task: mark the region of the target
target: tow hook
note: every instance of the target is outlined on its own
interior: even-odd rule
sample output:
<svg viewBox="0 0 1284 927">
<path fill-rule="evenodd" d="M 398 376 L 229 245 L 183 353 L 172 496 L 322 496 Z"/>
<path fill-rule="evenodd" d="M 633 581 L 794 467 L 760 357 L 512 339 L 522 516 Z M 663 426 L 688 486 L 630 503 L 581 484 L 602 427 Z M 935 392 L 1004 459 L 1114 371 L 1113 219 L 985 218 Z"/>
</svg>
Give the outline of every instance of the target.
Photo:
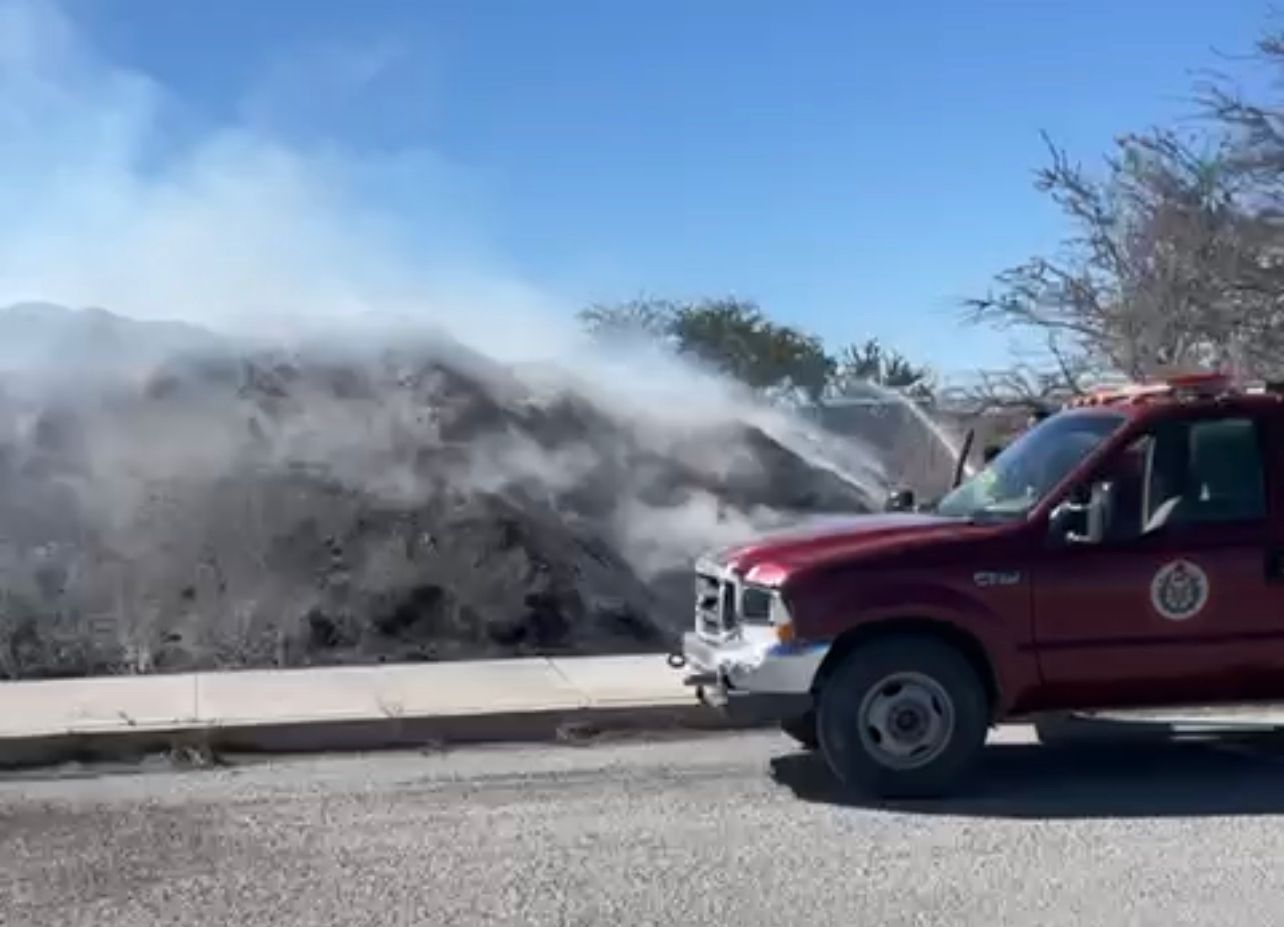
<svg viewBox="0 0 1284 927">
<path fill-rule="evenodd" d="M 679 652 L 673 652 L 667 655 L 667 662 L 671 669 L 680 670 L 686 666 L 687 661 L 684 655 Z"/>
</svg>

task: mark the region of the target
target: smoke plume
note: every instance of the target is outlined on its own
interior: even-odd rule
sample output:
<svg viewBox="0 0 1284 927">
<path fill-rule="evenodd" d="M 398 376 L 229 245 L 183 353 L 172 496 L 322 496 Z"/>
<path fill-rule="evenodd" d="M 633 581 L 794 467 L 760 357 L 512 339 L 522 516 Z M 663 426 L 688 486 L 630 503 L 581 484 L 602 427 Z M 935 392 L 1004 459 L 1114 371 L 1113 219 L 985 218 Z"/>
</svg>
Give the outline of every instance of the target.
<svg viewBox="0 0 1284 927">
<path fill-rule="evenodd" d="M 373 207 L 361 194 L 382 171 L 421 171 L 425 188 L 447 188 L 452 169 L 431 151 L 405 150 L 382 155 L 294 147 L 264 124 L 201 126 L 167 86 L 102 54 L 57 6 L 32 0 L 2 0 L 0 15 L 0 277 L 0 344 L 0 675 L 197 665 L 267 664 L 366 654 L 437 658 L 533 646 L 596 649 L 651 645 L 687 623 L 685 565 L 694 554 L 812 512 L 859 511 L 888 483 L 875 453 L 757 402 L 740 387 L 655 350 L 604 352 L 578 332 L 569 305 L 525 281 L 482 244 L 456 200 L 413 218 Z"/>
</svg>

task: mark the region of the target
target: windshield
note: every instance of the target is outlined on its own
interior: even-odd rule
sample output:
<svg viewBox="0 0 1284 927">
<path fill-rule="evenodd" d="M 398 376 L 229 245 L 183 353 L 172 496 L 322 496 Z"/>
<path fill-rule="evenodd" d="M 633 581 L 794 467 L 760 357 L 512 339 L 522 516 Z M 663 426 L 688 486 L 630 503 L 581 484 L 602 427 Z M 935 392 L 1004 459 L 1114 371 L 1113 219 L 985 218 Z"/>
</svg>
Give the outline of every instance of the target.
<svg viewBox="0 0 1284 927">
<path fill-rule="evenodd" d="M 936 508 L 943 515 L 976 518 L 986 517 L 1013 518 L 1023 516 L 1031 509 L 1123 424 L 1124 417 L 1116 413 L 1103 412 L 1081 413 L 1057 414 L 1024 433 L 975 476 L 946 495 Z"/>
</svg>

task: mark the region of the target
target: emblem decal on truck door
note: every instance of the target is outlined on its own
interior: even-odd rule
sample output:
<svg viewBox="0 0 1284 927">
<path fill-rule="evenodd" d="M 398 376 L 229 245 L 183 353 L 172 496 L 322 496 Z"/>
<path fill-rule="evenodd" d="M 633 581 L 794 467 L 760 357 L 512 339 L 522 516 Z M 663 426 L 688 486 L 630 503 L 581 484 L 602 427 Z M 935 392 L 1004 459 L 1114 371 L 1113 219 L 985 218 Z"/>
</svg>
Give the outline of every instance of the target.
<svg viewBox="0 0 1284 927">
<path fill-rule="evenodd" d="M 1173 621 L 1183 621 L 1192 618 L 1204 608 L 1209 595 L 1209 582 L 1206 574 L 1198 565 L 1187 560 L 1177 560 L 1163 566 L 1155 575 L 1151 583 L 1150 594 L 1152 606 L 1164 618 Z"/>
</svg>

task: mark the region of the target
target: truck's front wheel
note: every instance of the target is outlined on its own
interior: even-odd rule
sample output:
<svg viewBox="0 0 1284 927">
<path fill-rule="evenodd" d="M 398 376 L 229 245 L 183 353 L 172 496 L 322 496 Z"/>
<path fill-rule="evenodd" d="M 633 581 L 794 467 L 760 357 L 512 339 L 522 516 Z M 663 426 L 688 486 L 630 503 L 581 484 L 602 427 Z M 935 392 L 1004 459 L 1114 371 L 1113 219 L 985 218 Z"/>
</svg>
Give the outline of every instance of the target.
<svg viewBox="0 0 1284 927">
<path fill-rule="evenodd" d="M 819 696 L 818 736 L 822 753 L 834 773 L 849 787 L 884 797 L 932 797 L 952 790 L 974 765 L 984 744 L 988 721 L 988 704 L 983 684 L 967 658 L 946 642 L 927 636 L 909 635 L 878 639 L 853 651 L 827 681 Z"/>
</svg>

